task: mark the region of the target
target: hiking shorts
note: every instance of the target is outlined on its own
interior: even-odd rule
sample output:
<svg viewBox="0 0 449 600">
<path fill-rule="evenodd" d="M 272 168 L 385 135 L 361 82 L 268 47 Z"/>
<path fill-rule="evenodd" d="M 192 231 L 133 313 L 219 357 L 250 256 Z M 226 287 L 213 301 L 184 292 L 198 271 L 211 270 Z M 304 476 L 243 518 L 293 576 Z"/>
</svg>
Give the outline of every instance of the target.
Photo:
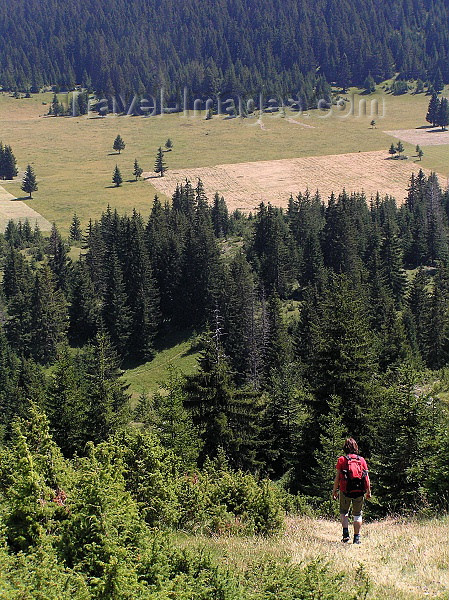
<svg viewBox="0 0 449 600">
<path fill-rule="evenodd" d="M 340 491 L 339 495 L 340 509 L 340 514 L 345 516 L 349 516 L 350 509 L 352 504 L 352 511 L 353 517 L 357 517 L 361 516 L 364 499 L 363 495 L 356 498 L 351 498 L 346 496 Z"/>
</svg>

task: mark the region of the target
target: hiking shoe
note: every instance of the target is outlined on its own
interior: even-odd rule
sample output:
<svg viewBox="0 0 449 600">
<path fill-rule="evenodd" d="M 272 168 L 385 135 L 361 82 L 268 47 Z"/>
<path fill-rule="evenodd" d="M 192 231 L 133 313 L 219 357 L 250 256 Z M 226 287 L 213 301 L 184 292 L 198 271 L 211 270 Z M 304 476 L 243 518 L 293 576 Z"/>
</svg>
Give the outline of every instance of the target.
<svg viewBox="0 0 449 600">
<path fill-rule="evenodd" d="M 355 534 L 353 540 L 353 544 L 359 544 L 361 543 L 360 536 L 359 534 Z"/>
<path fill-rule="evenodd" d="M 342 538 L 342 542 L 344 543 L 348 542 L 350 538 L 349 535 L 348 533 L 348 535 L 344 534 Z"/>
</svg>

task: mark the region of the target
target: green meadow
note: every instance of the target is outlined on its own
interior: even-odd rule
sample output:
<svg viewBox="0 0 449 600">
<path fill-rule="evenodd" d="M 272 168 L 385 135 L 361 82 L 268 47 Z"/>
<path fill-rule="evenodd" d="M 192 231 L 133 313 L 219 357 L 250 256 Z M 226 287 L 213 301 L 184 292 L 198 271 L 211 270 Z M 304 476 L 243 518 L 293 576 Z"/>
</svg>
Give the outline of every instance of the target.
<svg viewBox="0 0 449 600">
<path fill-rule="evenodd" d="M 134 207 L 145 215 L 149 212 L 155 192 L 150 180 L 133 181 L 133 162 L 136 157 L 145 172 L 152 172 L 157 149 L 169 138 L 174 142 L 174 150 L 165 154 L 168 169 L 209 166 L 219 164 L 336 154 L 387 149 L 396 139 L 383 132 L 387 130 L 411 129 L 426 125 L 425 118 L 429 97 L 423 94 L 395 96 L 380 91 L 370 96 L 361 95 L 357 90 L 350 90 L 343 98 L 349 99 L 355 93 L 354 114 L 350 114 L 350 102 L 345 102 L 341 108 L 333 107 L 332 112 L 312 110 L 300 115 L 289 110 L 284 113 L 264 114 L 259 122 L 257 118 L 227 118 L 221 115 L 205 121 L 204 114 L 174 114 L 151 117 L 109 115 L 103 118 L 71 117 L 46 117 L 53 94 L 38 94 L 29 99 L 16 99 L 5 93 L 0 94 L 0 140 L 12 146 L 21 170 L 29 163 L 34 167 L 40 187 L 28 204 L 67 233 L 72 215 L 76 211 L 85 227 L 89 218 L 97 218 L 108 204 L 122 212 L 130 212 Z M 406 154 L 418 165 L 449 175 L 447 145 L 425 147 L 423 160 L 418 164 L 412 144 L 404 144 Z M 112 144 L 118 133 L 126 142 L 126 148 L 120 155 L 113 151 Z M 120 167 L 124 182 L 121 187 L 113 187 L 112 174 L 116 164 Z M 10 192 L 20 198 L 24 197 L 19 181 L 4 184 Z M 380 115 L 370 115 L 371 100 L 378 100 Z M 367 101 L 367 115 L 359 113 L 359 101 Z M 369 125 L 373 117 L 376 121 L 375 129 Z"/>
</svg>

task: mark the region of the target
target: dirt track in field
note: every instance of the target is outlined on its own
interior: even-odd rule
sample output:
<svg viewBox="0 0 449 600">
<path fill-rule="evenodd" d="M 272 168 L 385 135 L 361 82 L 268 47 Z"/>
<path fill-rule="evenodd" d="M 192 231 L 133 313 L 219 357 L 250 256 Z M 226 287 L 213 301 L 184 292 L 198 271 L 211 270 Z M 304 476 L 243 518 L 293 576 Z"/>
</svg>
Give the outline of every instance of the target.
<svg viewBox="0 0 449 600">
<path fill-rule="evenodd" d="M 37 223 L 42 231 L 47 231 L 51 229 L 51 224 L 41 215 L 26 204 L 25 202 L 18 200 L 4 188 L 0 186 L 0 232 L 4 231 L 9 220 L 20 221 L 24 222 L 27 218 L 32 228 Z"/>
<path fill-rule="evenodd" d="M 312 193 L 319 189 L 322 198 L 327 199 L 332 192 L 339 193 L 344 187 L 347 192 L 364 192 L 368 200 L 378 192 L 383 196 L 387 194 L 394 196 L 399 204 L 403 202 L 412 172 L 418 173 L 421 164 L 412 160 L 392 160 L 386 151 L 375 151 L 335 155 L 218 165 L 213 167 L 174 170 L 168 171 L 163 178 L 150 173 L 144 174 L 158 191 L 170 197 L 178 183 L 182 183 L 188 178 L 194 185 L 200 177 L 210 200 L 216 192 L 225 197 L 229 210 L 240 209 L 246 211 L 252 210 L 261 202 L 270 202 L 277 206 L 286 206 L 290 196 L 309 189 Z"/>
</svg>

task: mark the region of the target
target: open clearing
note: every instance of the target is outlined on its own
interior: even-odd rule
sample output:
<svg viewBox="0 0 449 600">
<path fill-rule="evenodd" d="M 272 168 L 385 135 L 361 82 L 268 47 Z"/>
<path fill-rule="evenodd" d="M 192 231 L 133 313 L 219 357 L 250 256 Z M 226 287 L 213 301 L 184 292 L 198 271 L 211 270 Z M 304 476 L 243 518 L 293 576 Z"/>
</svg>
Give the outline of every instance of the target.
<svg viewBox="0 0 449 600">
<path fill-rule="evenodd" d="M 442 131 L 440 127 L 436 128 L 426 128 L 409 129 L 399 130 L 383 131 L 387 134 L 413 145 L 419 145 L 423 147 L 430 146 L 437 146 L 449 144 L 449 131 Z"/>
<path fill-rule="evenodd" d="M 42 231 L 48 231 L 51 229 L 51 225 L 45 218 L 22 201 L 17 199 L 4 188 L 0 186 L 0 231 L 4 231 L 5 228 L 9 220 L 14 220 L 15 222 L 28 220 L 32 228 L 37 223 Z"/>
<path fill-rule="evenodd" d="M 149 214 L 156 189 L 157 178 L 135 182 L 132 173 L 135 157 L 147 173 L 153 169 L 157 149 L 169 138 L 174 142 L 174 150 L 165 155 L 169 174 L 174 171 L 201 169 L 201 178 L 206 179 L 205 170 L 224 164 L 240 164 L 312 157 L 326 157 L 324 175 L 334 161 L 334 156 L 354 153 L 387 152 L 393 138 L 384 131 L 410 130 L 424 125 L 429 99 L 425 94 L 393 96 L 380 89 L 371 96 L 361 96 L 355 88 L 347 92 L 348 99 L 355 93 L 354 114 L 336 112 L 329 114 L 314 109 L 303 115 L 287 110 L 285 114 L 264 114 L 260 118 L 232 119 L 218 116 L 206 121 L 203 114 L 172 114 L 148 118 L 111 115 L 105 118 L 69 117 L 45 118 L 53 93 L 33 94 L 31 98 L 16 99 L 5 93 L 0 93 L 0 140 L 11 145 L 21 170 L 28 164 L 33 165 L 40 188 L 27 204 L 51 222 L 55 221 L 63 234 L 67 235 L 73 213 L 77 213 L 84 228 L 90 218 L 97 219 L 109 204 L 114 209 L 129 213 L 135 208 L 144 215 Z M 422 167 L 442 174 L 444 183 L 449 174 L 448 149 L 446 145 L 426 146 L 423 161 L 413 166 L 409 160 L 410 170 Z M 332 180 L 326 189 L 322 180 L 323 172 L 318 168 L 313 176 L 301 178 L 291 186 L 287 180 L 271 201 L 285 203 L 290 193 L 319 186 L 324 197 L 334 185 Z M 366 173 L 362 172 L 357 187 L 370 194 L 372 189 L 384 189 L 376 181 L 369 183 L 371 165 L 368 161 Z M 375 99 L 386 109 L 374 115 L 376 126 L 371 128 L 372 113 L 359 110 L 359 100 L 369 106 Z M 242 205 L 251 207 L 261 199 L 260 182 L 256 181 L 255 201 L 245 193 L 240 195 L 246 202 Z M 112 151 L 112 143 L 119 133 L 127 144 L 125 150 L 119 155 Z M 111 179 L 116 163 L 120 168 L 124 182 L 121 187 L 113 187 Z M 18 179 L 5 187 L 16 197 L 22 197 Z M 352 188 L 350 178 L 356 178 L 351 171 L 357 167 L 350 164 L 344 178 L 347 187 Z M 391 193 L 395 191 L 399 201 L 404 197 L 405 189 L 392 186 L 385 189 Z M 413 156 L 416 144 L 404 142 L 406 155 Z M 335 179 L 335 190 L 342 188 L 342 178 Z M 174 190 L 170 188 L 164 198 L 171 197 Z M 66 102 L 67 96 L 60 93 L 59 99 Z M 245 190 L 254 186 L 245 181 Z M 274 182 L 274 193 L 278 184 Z"/>
<path fill-rule="evenodd" d="M 200 177 L 204 185 L 207 196 L 211 199 L 216 192 L 224 196 L 230 209 L 253 210 L 261 201 L 270 202 L 277 206 L 286 206 L 290 196 L 309 189 L 312 193 L 318 188 L 323 199 L 327 199 L 332 192 L 339 193 L 344 187 L 348 193 L 363 190 L 368 200 L 378 192 L 383 196 L 387 194 L 394 196 L 399 204 L 404 200 L 411 173 L 418 171 L 421 165 L 411 160 L 392 160 L 386 151 L 375 151 L 279 160 L 226 164 L 209 167 L 168 171 L 164 177 L 151 176 L 149 180 L 158 191 L 165 195 L 170 195 L 176 186 L 188 179 L 194 184 Z M 440 178 L 444 184 L 444 176 Z"/>
</svg>

